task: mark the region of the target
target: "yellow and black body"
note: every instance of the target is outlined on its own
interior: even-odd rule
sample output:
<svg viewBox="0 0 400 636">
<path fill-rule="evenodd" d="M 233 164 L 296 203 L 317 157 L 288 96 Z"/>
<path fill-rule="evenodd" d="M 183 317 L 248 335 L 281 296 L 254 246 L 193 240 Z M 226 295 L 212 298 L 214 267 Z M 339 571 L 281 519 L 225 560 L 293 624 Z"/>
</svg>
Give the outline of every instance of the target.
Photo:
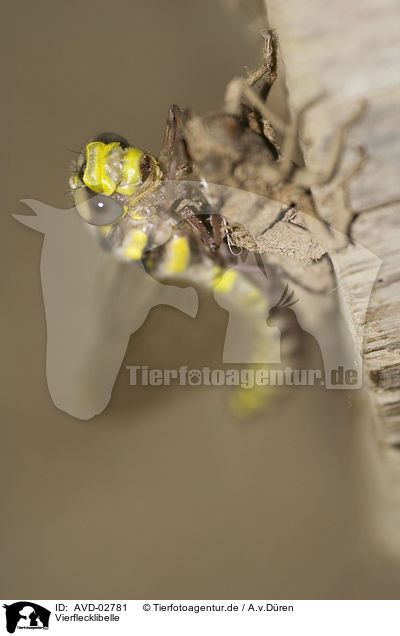
<svg viewBox="0 0 400 636">
<path fill-rule="evenodd" d="M 246 313 L 251 321 L 260 324 L 260 334 L 265 332 L 265 321 L 268 314 L 268 304 L 264 294 L 254 282 L 234 267 L 238 260 L 229 248 L 228 226 L 223 224 L 219 241 L 207 242 L 202 235 L 202 227 L 207 228 L 212 224 L 209 206 L 202 194 L 202 183 L 180 179 L 171 179 L 169 174 L 164 174 L 158 162 L 152 155 L 131 146 L 121 137 L 111 134 L 103 134 L 88 142 L 79 156 L 70 179 L 70 184 L 78 214 L 98 237 L 103 247 L 113 253 L 118 259 L 134 262 L 142 261 L 148 272 L 159 280 L 178 278 L 204 286 L 221 296 L 226 296 L 236 310 Z M 245 389 L 236 393 L 234 410 L 239 414 L 258 410 L 268 397 L 268 392 L 263 386 L 261 391 Z M 179 213 L 181 209 L 190 209 L 188 217 Z M 265 347 L 268 343 L 259 342 L 258 346 Z"/>
</svg>

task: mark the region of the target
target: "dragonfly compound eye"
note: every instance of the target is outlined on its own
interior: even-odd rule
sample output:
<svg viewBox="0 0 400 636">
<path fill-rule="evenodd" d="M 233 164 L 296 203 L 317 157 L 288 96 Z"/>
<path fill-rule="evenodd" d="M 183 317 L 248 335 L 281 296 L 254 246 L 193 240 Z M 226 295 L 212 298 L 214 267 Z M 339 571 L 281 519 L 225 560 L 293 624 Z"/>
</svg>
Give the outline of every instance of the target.
<svg viewBox="0 0 400 636">
<path fill-rule="evenodd" d="M 107 196 L 100 194 L 90 194 L 84 188 L 76 189 L 75 196 L 75 204 L 79 215 L 84 221 L 91 225 L 100 226 L 104 226 L 113 224 L 120 220 L 125 215 L 123 206 L 117 201 Z"/>
</svg>

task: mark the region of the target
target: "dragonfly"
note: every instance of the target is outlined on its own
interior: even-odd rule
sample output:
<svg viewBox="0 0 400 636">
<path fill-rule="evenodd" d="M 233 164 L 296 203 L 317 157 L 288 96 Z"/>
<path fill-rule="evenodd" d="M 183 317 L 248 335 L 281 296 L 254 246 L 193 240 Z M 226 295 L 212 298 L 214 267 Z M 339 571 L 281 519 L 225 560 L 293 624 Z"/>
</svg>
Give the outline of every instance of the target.
<svg viewBox="0 0 400 636">
<path fill-rule="evenodd" d="M 270 346 L 265 337 L 265 324 L 271 309 L 271 292 L 279 295 L 277 307 L 290 307 L 294 297 L 281 280 L 282 265 L 267 264 L 265 254 L 274 252 L 278 259 L 294 249 L 289 243 L 306 242 L 310 260 L 319 262 L 326 253 L 308 231 L 302 212 L 316 217 L 310 188 L 314 183 L 328 183 L 337 172 L 343 149 L 343 135 L 351 121 L 345 124 L 333 146 L 327 167 L 323 174 L 312 175 L 294 162 L 297 133 L 305 112 L 316 100 L 309 104 L 287 125 L 267 107 L 267 99 L 277 75 L 277 35 L 271 29 L 266 35 L 261 67 L 246 78 L 234 78 L 226 88 L 223 111 L 203 117 L 174 104 L 169 110 L 164 142 L 158 157 L 131 145 L 125 138 L 113 133 L 100 134 L 86 143 L 73 165 L 70 186 L 77 212 L 104 247 L 120 260 L 134 263 L 140 261 L 151 275 L 161 281 L 181 279 L 199 284 L 226 298 L 234 310 L 243 312 L 259 335 L 254 341 L 255 354 Z M 235 414 L 247 414 L 259 410 L 269 401 L 269 393 L 264 386 L 237 390 L 230 401 Z M 298 281 L 289 266 L 286 277 Z"/>
</svg>

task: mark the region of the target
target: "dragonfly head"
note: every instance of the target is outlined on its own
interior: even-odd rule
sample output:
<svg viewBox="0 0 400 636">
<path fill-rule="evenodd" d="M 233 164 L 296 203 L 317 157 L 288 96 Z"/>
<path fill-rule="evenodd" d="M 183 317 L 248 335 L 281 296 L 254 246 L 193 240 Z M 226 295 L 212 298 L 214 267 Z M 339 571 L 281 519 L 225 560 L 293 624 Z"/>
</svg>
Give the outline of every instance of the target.
<svg viewBox="0 0 400 636">
<path fill-rule="evenodd" d="M 105 133 L 88 142 L 78 157 L 70 183 L 78 213 L 89 224 L 99 226 L 105 226 L 116 223 L 134 208 L 134 204 L 160 184 L 162 178 L 162 174 L 157 162 L 150 154 L 136 148 L 129 146 L 128 142 L 120 136 L 109 133 Z"/>
</svg>

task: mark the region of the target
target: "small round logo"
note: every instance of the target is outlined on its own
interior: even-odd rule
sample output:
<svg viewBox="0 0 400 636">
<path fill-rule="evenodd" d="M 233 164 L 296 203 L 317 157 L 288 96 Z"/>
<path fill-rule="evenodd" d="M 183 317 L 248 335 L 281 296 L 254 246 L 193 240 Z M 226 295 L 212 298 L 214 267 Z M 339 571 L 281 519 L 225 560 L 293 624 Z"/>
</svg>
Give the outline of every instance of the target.
<svg viewBox="0 0 400 636">
<path fill-rule="evenodd" d="M 195 370 L 190 370 L 188 373 L 188 383 L 195 386 L 200 384 L 202 380 L 202 374 L 200 370 L 199 370 L 193 369 Z"/>
</svg>

